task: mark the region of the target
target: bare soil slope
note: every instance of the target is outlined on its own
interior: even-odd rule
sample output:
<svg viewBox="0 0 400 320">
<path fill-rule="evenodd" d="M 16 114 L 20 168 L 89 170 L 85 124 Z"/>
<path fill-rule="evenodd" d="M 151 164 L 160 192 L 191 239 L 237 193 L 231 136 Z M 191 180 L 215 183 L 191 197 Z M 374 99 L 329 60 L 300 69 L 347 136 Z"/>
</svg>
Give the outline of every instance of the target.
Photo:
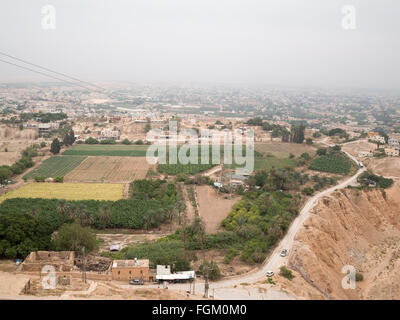
<svg viewBox="0 0 400 320">
<path fill-rule="evenodd" d="M 308 284 L 308 289 L 297 287 L 295 283 L 289 286 L 288 290 L 305 298 L 340 299 L 400 299 L 400 188 L 397 184 L 386 191 L 386 196 L 379 190 L 362 191 L 354 189 L 344 189 L 322 199 L 297 235 L 295 244 L 290 257 L 289 266 L 296 271 L 296 276 L 304 278 Z M 364 276 L 364 280 L 356 283 L 356 289 L 346 290 L 342 288 L 342 280 L 345 275 L 341 272 L 344 265 L 351 265 Z"/>
</svg>

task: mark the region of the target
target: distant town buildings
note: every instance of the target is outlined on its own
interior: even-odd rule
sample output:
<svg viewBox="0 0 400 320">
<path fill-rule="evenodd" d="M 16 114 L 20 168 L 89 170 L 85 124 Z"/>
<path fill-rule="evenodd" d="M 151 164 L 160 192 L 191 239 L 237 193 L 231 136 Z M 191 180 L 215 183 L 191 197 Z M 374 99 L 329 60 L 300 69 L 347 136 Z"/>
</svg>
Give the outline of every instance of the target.
<svg viewBox="0 0 400 320">
<path fill-rule="evenodd" d="M 50 133 L 50 131 L 55 130 L 57 130 L 59 128 L 59 124 L 57 123 L 39 123 L 38 126 L 39 131 L 39 135 L 44 135 Z"/>
<path fill-rule="evenodd" d="M 399 140 L 396 138 L 389 138 L 388 141 L 388 145 L 392 148 L 399 149 Z"/>
<path fill-rule="evenodd" d="M 394 156 L 399 156 L 399 149 L 389 148 L 385 148 L 384 150 L 386 155 L 396 157 Z"/>
<path fill-rule="evenodd" d="M 120 132 L 117 130 L 103 129 L 100 134 L 100 140 L 119 140 L 120 136 Z"/>
<path fill-rule="evenodd" d="M 375 132 L 368 132 L 368 138 L 372 141 L 377 142 L 383 144 L 385 144 L 385 137 L 379 135 L 379 133 Z"/>
</svg>

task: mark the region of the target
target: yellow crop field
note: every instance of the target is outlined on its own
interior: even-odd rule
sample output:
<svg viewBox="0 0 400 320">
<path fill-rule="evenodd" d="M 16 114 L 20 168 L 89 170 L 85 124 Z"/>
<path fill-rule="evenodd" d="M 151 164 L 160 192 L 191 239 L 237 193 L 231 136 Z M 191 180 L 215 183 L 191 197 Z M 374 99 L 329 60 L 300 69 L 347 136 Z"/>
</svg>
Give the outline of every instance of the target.
<svg viewBox="0 0 400 320">
<path fill-rule="evenodd" d="M 71 200 L 106 200 L 115 201 L 123 198 L 123 194 L 124 184 L 112 184 L 90 183 L 30 183 L 18 189 L 9 192 L 1 196 L 0 197 L 0 203 L 9 198 L 46 198 L 50 199 L 53 198 Z"/>
</svg>

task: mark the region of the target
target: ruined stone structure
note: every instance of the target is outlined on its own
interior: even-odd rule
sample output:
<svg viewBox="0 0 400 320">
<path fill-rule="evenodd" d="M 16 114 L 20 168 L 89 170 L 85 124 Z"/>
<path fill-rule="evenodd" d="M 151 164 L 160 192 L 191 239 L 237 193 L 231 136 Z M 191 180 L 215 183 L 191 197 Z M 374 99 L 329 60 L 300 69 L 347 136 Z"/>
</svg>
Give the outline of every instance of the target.
<svg viewBox="0 0 400 320">
<path fill-rule="evenodd" d="M 56 272 L 69 272 L 73 270 L 74 266 L 74 260 L 75 256 L 73 251 L 63 251 L 59 252 L 51 251 L 39 251 L 35 252 L 31 252 L 21 265 L 19 271 L 26 272 L 41 272 L 44 266 L 53 266 Z"/>
</svg>

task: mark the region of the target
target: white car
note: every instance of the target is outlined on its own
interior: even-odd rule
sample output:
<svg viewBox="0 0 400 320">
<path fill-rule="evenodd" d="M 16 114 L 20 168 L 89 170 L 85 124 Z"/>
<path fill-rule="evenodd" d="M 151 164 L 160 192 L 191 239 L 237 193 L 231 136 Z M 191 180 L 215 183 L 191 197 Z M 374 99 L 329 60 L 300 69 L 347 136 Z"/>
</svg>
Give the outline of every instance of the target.
<svg viewBox="0 0 400 320">
<path fill-rule="evenodd" d="M 280 254 L 281 257 L 286 257 L 287 255 L 287 250 L 285 249 L 283 249 Z"/>
<path fill-rule="evenodd" d="M 268 277 L 272 277 L 274 274 L 274 272 L 272 271 L 267 271 L 266 276 Z"/>
</svg>

